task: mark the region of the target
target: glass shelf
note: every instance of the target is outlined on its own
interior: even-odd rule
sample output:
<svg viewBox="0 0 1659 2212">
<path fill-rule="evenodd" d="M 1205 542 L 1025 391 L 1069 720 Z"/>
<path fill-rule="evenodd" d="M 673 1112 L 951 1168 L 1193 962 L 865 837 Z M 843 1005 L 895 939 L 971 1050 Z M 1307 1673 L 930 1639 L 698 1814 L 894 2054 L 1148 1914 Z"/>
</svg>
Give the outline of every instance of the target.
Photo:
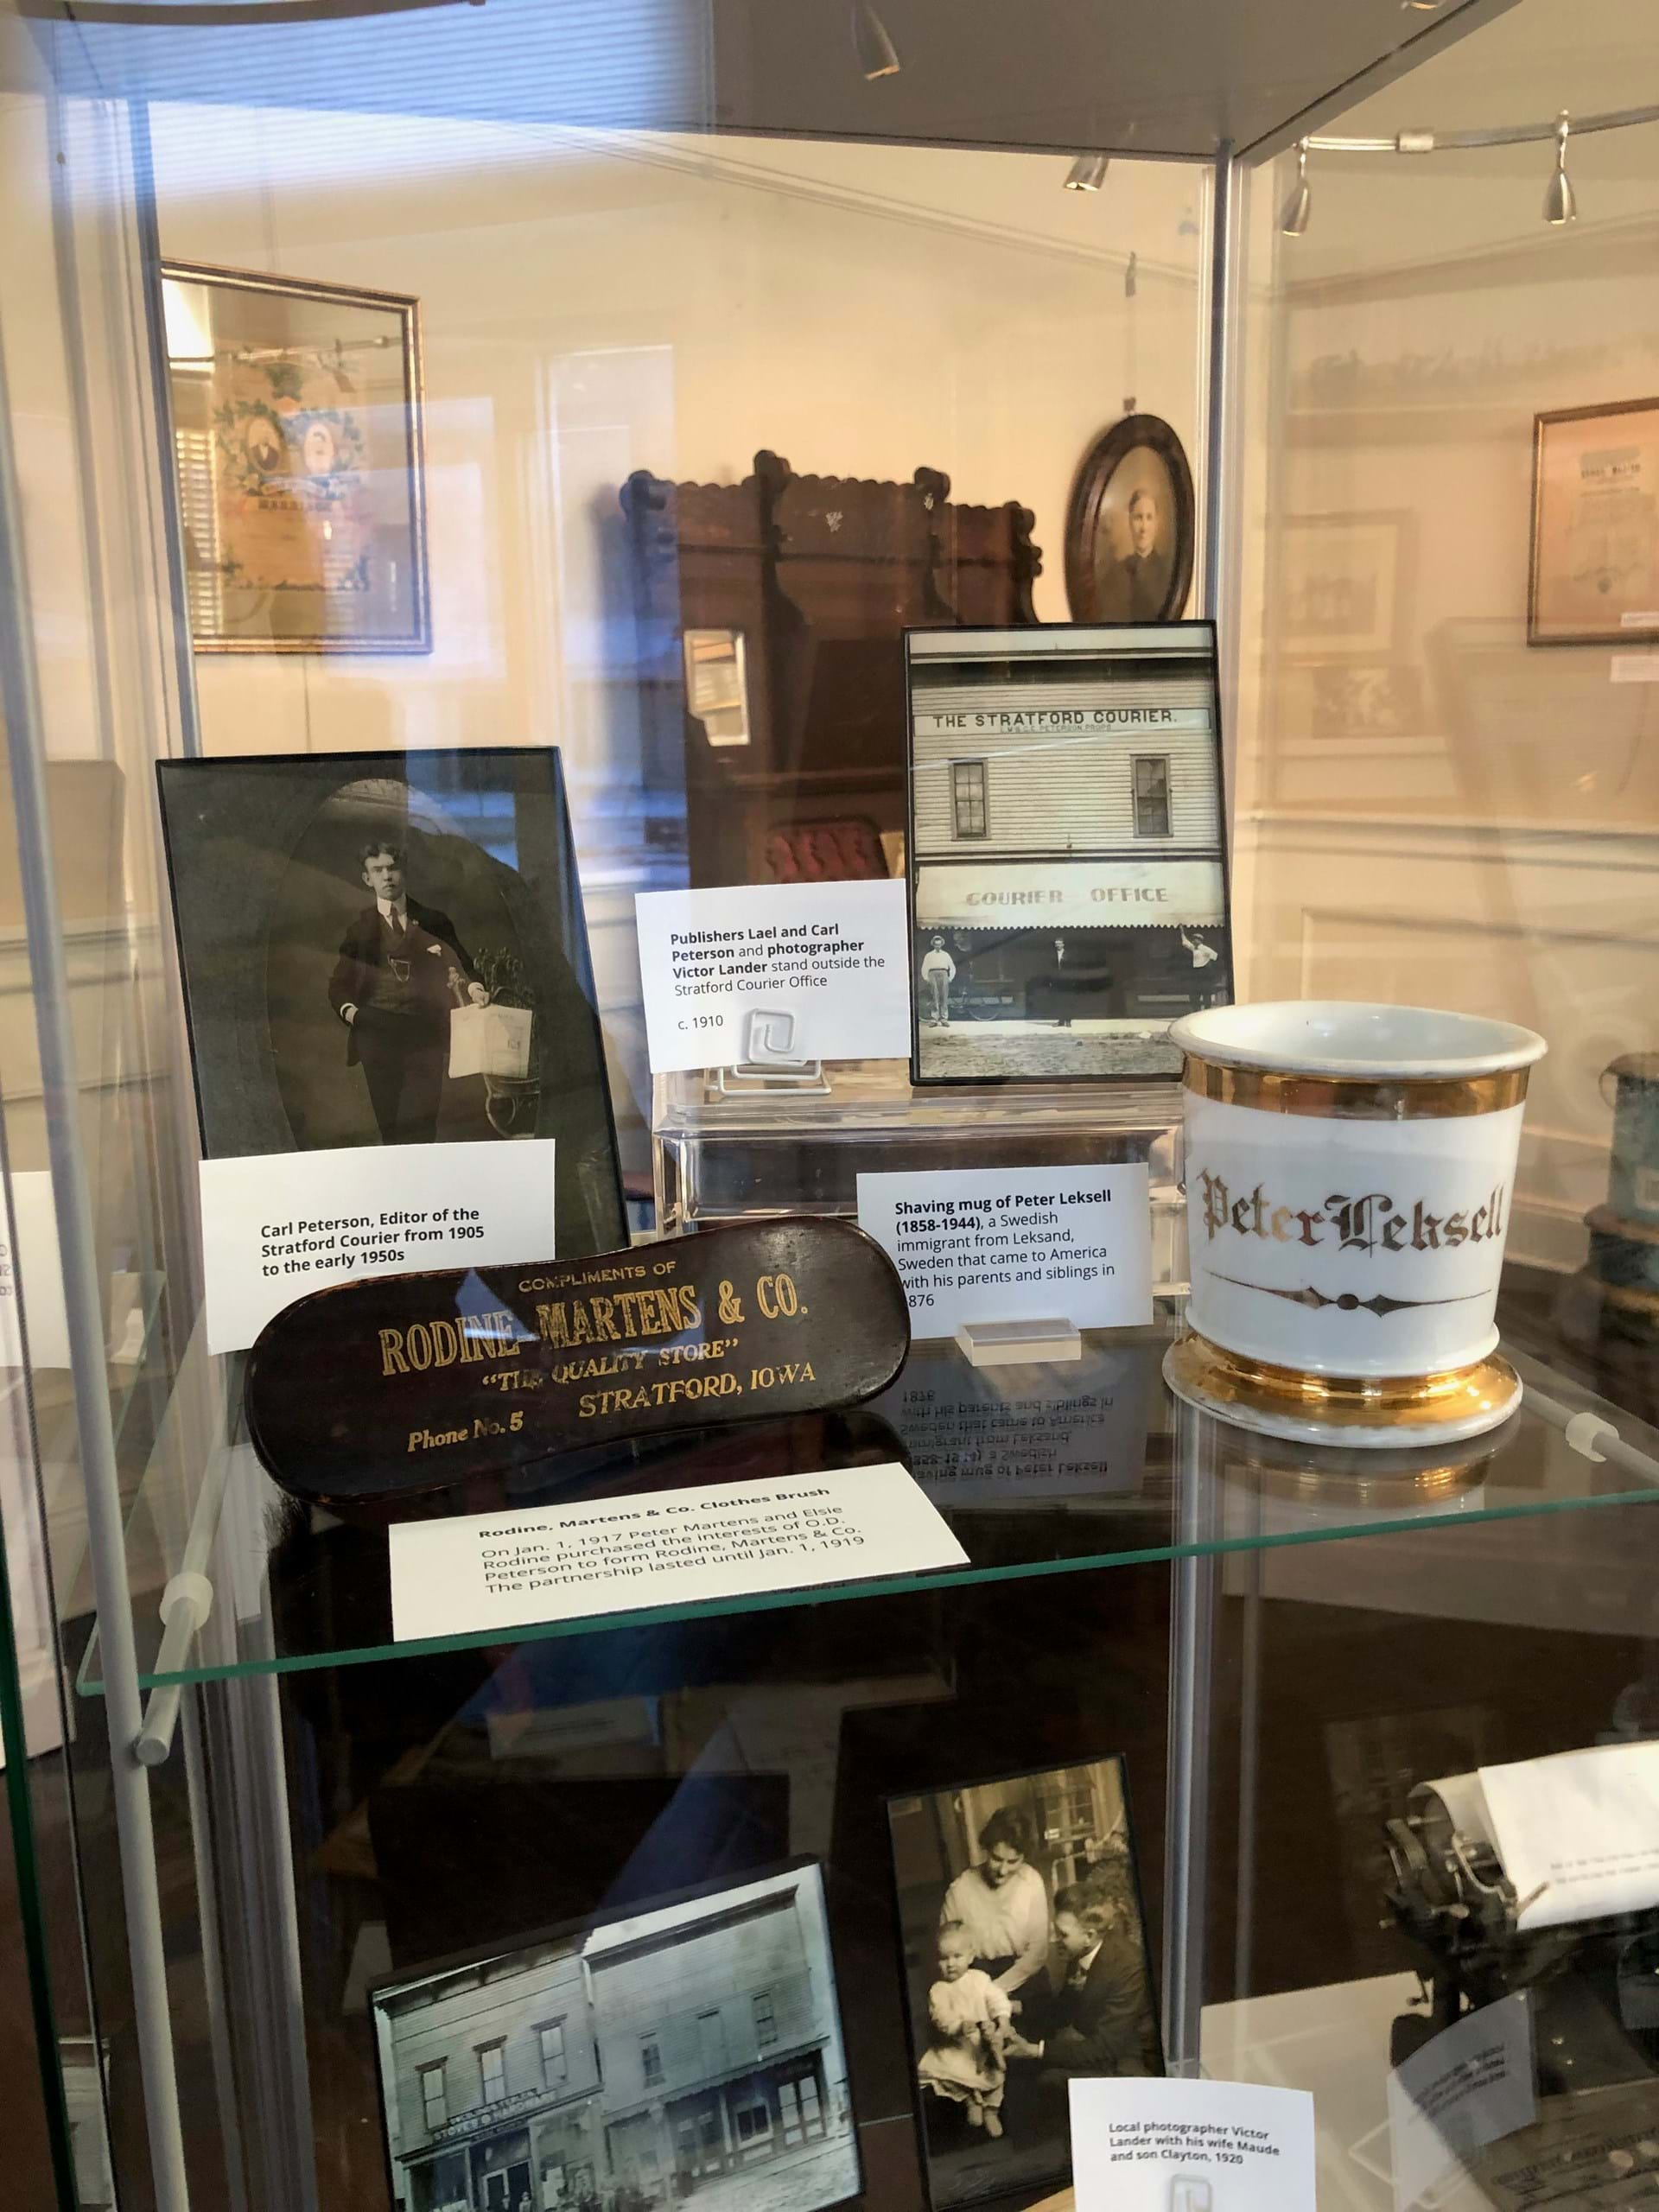
<svg viewBox="0 0 1659 2212">
<path fill-rule="evenodd" d="M 194 1471 L 181 1452 L 171 1414 L 136 1502 L 129 1532 L 130 1557 L 150 1559 L 143 1583 L 157 1592 L 184 1566 L 206 1574 L 215 1592 L 212 1617 L 174 1663 L 163 1663 L 159 1611 L 137 1601 L 140 1675 L 144 1688 L 343 1665 L 721 1615 L 733 1615 L 1166 1560 L 1659 1501 L 1659 1433 L 1529 1357 L 1516 1355 L 1529 1388 L 1522 1409 L 1499 1430 L 1471 1444 L 1425 1454 L 1324 1450 L 1274 1443 L 1186 1410 L 1165 1388 L 1160 1361 L 1179 1323 L 1173 1301 L 1152 1330 L 1087 1335 L 1079 1363 L 976 1370 L 950 1343 L 917 1344 L 898 1382 L 865 1408 L 776 1427 L 741 1428 L 543 1464 L 499 1495 L 500 1510 L 902 1458 L 954 1530 L 969 1563 L 924 1575 L 872 1579 L 394 1643 L 385 1527 L 303 1508 L 273 1484 L 218 1401 L 222 1444 Z M 180 1389 L 209 1369 L 223 1391 L 238 1370 L 192 1352 Z M 96 1635 L 79 1673 L 82 1694 L 102 1692 Z"/>
</svg>

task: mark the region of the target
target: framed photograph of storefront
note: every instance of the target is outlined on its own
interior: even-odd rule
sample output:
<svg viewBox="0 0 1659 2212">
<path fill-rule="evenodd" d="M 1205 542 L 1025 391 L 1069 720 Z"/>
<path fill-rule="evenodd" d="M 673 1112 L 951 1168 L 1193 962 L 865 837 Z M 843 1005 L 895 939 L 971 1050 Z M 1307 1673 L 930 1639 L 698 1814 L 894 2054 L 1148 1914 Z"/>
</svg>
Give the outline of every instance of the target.
<svg viewBox="0 0 1659 2212">
<path fill-rule="evenodd" d="M 683 1890 L 654 1903 L 531 1934 L 511 1947 L 450 1957 L 382 1980 L 370 1991 L 391 2202 L 410 2212 L 639 2212 L 711 2191 L 730 2212 L 823 2212 L 858 2197 L 862 2183 L 820 1866 L 803 1859 L 759 1876 Z"/>
<path fill-rule="evenodd" d="M 1107 1080 L 1179 1073 L 1179 1052 L 1168 1043 L 1168 1025 L 1184 1014 L 1231 1001 L 1232 980 L 1214 625 L 1194 622 L 907 632 L 913 1078 L 917 1084 Z"/>
<path fill-rule="evenodd" d="M 431 645 L 426 562 L 419 303 L 404 296 L 181 263 L 163 264 L 162 279 L 187 601 L 197 652 L 427 652 Z"/>
<path fill-rule="evenodd" d="M 1542 413 L 1535 418 L 1535 456 L 1528 638 L 1532 645 L 1641 643 L 1659 639 L 1659 397 Z"/>
</svg>

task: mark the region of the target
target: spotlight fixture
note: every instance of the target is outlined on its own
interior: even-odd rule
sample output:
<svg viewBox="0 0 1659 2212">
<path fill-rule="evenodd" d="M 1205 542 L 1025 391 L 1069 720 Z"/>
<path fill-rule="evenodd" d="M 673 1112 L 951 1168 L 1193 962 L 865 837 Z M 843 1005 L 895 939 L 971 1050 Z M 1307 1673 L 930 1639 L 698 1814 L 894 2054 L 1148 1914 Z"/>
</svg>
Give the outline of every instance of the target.
<svg viewBox="0 0 1659 2212">
<path fill-rule="evenodd" d="M 858 67 L 868 81 L 899 74 L 901 65 L 891 36 L 870 0 L 852 0 L 852 37 Z"/>
<path fill-rule="evenodd" d="M 1543 204 L 1543 219 L 1549 226 L 1560 226 L 1574 222 L 1577 217 L 1576 199 L 1566 166 L 1567 147 L 1570 127 L 1568 114 L 1564 111 L 1559 116 L 1555 129 L 1556 165 L 1548 184 Z"/>
<path fill-rule="evenodd" d="M 1281 210 L 1279 226 L 1282 234 L 1292 237 L 1302 237 L 1307 227 L 1311 206 L 1311 192 L 1307 179 L 1308 141 L 1305 138 L 1298 143 L 1298 167 L 1297 180 Z"/>
<path fill-rule="evenodd" d="M 1065 179 L 1065 188 L 1072 191 L 1095 193 L 1102 190 L 1108 172 L 1109 162 L 1107 156 L 1097 154 L 1078 154 L 1072 162 Z"/>
</svg>

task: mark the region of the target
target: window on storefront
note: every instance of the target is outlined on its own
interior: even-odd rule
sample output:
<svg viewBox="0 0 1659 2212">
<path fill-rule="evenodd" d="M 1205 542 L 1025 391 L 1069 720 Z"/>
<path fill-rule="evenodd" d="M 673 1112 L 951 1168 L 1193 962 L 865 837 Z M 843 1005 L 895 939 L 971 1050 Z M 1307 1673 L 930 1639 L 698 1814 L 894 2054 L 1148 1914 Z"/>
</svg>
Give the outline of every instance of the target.
<svg viewBox="0 0 1659 2212">
<path fill-rule="evenodd" d="M 763 2047 L 777 2040 L 777 2022 L 772 1998 L 770 1991 L 762 1991 L 755 1993 L 753 1999 L 753 2018 L 757 2043 Z"/>
<path fill-rule="evenodd" d="M 1164 756 L 1137 756 L 1133 762 L 1135 825 L 1136 836 L 1168 836 L 1171 833 L 1169 781 L 1169 760 Z"/>
<path fill-rule="evenodd" d="M 734 2113 L 738 2139 L 741 2145 L 749 2145 L 769 2136 L 772 2131 L 772 2122 L 769 2110 L 764 2101 L 738 2106 Z"/>
<path fill-rule="evenodd" d="M 648 2038 L 642 2041 L 641 2052 L 644 2082 L 648 2085 L 658 2083 L 663 2080 L 663 2067 L 659 2044 L 653 2038 Z"/>
<path fill-rule="evenodd" d="M 420 2068 L 420 2079 L 424 2124 L 429 2132 L 443 2124 L 448 2117 L 446 2076 L 446 2062 L 441 2060 Z"/>
<path fill-rule="evenodd" d="M 564 2023 L 563 2019 L 541 2024 L 537 2031 L 544 2085 L 550 2087 L 568 2078 L 568 2063 L 566 2051 Z"/>
<path fill-rule="evenodd" d="M 983 760 L 965 760 L 952 762 L 951 772 L 955 836 L 959 838 L 987 836 L 988 831 L 986 765 Z"/>
<path fill-rule="evenodd" d="M 504 2042 L 499 2040 L 477 2047 L 482 2101 L 487 2103 L 504 2096 L 506 2092 Z"/>
</svg>

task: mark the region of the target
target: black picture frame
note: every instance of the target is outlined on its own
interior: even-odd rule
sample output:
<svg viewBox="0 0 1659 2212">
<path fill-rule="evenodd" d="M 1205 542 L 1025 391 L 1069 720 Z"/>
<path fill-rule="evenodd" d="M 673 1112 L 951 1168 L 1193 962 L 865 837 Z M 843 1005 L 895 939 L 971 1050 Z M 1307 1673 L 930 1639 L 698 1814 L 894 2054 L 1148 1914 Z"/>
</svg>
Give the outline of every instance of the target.
<svg viewBox="0 0 1659 2212">
<path fill-rule="evenodd" d="M 1169 423 L 1154 414 L 1135 412 L 1103 432 L 1084 454 L 1073 483 L 1065 531 L 1064 563 L 1068 606 L 1074 621 L 1093 623 L 1115 620 L 1173 621 L 1182 616 L 1192 588 L 1196 535 L 1196 506 L 1192 474 L 1182 443 Z M 1133 473 L 1169 487 L 1169 559 L 1166 581 L 1149 605 L 1116 605 L 1120 593 L 1126 600 L 1132 582 L 1115 574 L 1123 560 L 1115 536 L 1113 501 L 1125 497 L 1125 486 L 1117 480 L 1138 452 L 1153 456 L 1150 471 L 1143 465 Z"/>
<path fill-rule="evenodd" d="M 410 912 L 423 884 L 478 973 L 494 987 L 494 1002 L 530 1008 L 527 1069 L 524 1078 L 444 1077 L 437 1137 L 556 1137 L 555 1249 L 572 1258 L 616 1249 L 627 1242 L 619 1156 L 562 765 L 556 747 L 499 747 L 212 757 L 157 762 L 157 783 L 203 1156 L 208 1160 L 379 1145 L 384 1135 L 349 1030 L 329 995 L 346 940 L 374 902 L 361 874 L 360 846 L 375 836 L 407 847 Z"/>
<path fill-rule="evenodd" d="M 1022 1787 L 1034 1797 L 1043 1786 L 1085 1776 L 1109 1783 L 1122 1820 L 1123 1847 L 1060 1885 L 1042 1875 L 1052 1926 L 1054 1899 L 1073 1880 L 1088 1887 L 1092 1872 L 1102 1890 L 1120 1894 L 1132 1924 L 1116 1932 L 1132 1956 L 1144 2002 L 1136 2017 L 1136 2042 L 1147 2073 L 1162 2074 L 1163 2056 L 1155 1962 L 1150 1945 L 1125 1756 L 1116 1751 L 1058 1764 L 998 1771 L 906 1790 L 883 1795 L 909 2063 L 914 2091 L 924 2182 L 932 2212 L 963 2212 L 969 2206 L 1033 2202 L 1048 2191 L 1062 2189 L 1072 2177 L 1064 2087 L 1048 2079 L 1036 2098 L 1022 2098 L 1023 2118 L 1009 2115 L 1005 2133 L 992 2145 L 981 2133 L 963 2128 L 970 2158 L 984 2170 L 955 2190 L 940 2187 L 938 2139 L 946 2131 L 929 2126 L 942 2101 L 921 2084 L 922 2024 L 926 2020 L 928 1966 L 908 1956 L 912 1913 L 908 1910 L 895 1821 L 931 1808 L 936 1820 L 949 1802 L 981 1792 L 1018 1805 Z M 1014 2130 L 1046 2112 L 1051 2123 L 1053 2156 L 1021 2157 Z M 976 1829 L 989 1808 L 961 1810 L 960 1823 L 969 1831 L 963 1859 L 945 1889 L 965 1878 L 976 1862 Z M 1013 2024 L 1033 2038 L 1043 2020 L 1032 2017 L 1038 2001 L 1034 1999 Z M 1042 2001 L 1052 2006 L 1064 1999 L 1051 1981 Z M 1045 1847 L 1052 1840 L 1039 1824 L 1032 1832 Z M 950 1858 L 941 1837 L 935 1837 L 940 1857 Z M 1014 2060 L 1020 2068 L 1042 2063 Z M 1050 1853 L 1051 1866 L 1065 1854 Z"/>
<path fill-rule="evenodd" d="M 1027 628 L 907 630 L 905 641 L 907 787 L 906 882 L 909 904 L 912 1084 L 1086 1083 L 1112 1085 L 1179 1075 L 1181 1054 L 1160 1034 L 1180 1014 L 1231 1001 L 1234 987 L 1223 730 L 1214 622 L 1197 620 L 1160 624 L 1054 624 Z M 1028 732 L 1049 789 L 1026 770 L 1031 754 L 1004 749 L 1000 772 L 1014 810 L 1007 835 L 990 745 L 996 721 L 1045 711 L 1015 705 L 1069 687 L 1078 718 L 1077 753 L 1065 757 L 1070 735 Z M 929 1049 L 925 938 L 943 932 L 953 965 L 970 965 L 958 1034 L 983 1024 L 975 1046 Z M 1128 759 L 1166 760 L 1166 830 L 1138 846 L 1134 766 L 1127 792 L 1103 780 L 1098 747 L 1121 730 Z M 945 666 L 955 664 L 964 725 L 961 733 L 918 732 L 918 665 L 937 686 Z M 1012 906 L 982 910 L 1030 917 L 1008 925 L 954 918 L 967 907 L 945 884 L 953 868 L 996 876 Z M 983 760 L 982 827 L 969 836 L 957 817 L 956 770 Z M 1136 717 L 1199 713 L 1203 722 L 1166 726 L 1183 758 L 1134 749 L 1138 731 L 1149 746 L 1166 723 Z M 1134 957 L 1123 975 L 1103 969 L 1092 940 L 1111 927 Z M 1096 920 L 1150 893 L 1143 928 Z M 1202 707 L 1155 698 L 1164 677 L 1203 690 Z M 921 788 L 941 768 L 949 771 L 950 849 L 941 842 L 945 802 L 938 791 Z M 1080 848 L 1076 841 L 1092 806 L 1108 842 Z M 1072 1031 L 1069 1049 L 1035 1047 L 1044 1030 Z M 1122 683 L 1141 696 L 1118 706 L 1103 696 Z M 1088 939 L 1068 969 L 1058 942 Z M 1173 871 L 1161 888 L 1147 872 L 1161 861 Z M 1052 949 L 1053 974 L 1042 973 L 1041 945 Z M 1087 1040 L 1072 1028 L 1077 1020 L 1096 1024 Z M 1184 922 L 1182 901 L 1203 912 Z"/>
<path fill-rule="evenodd" d="M 821 2111 L 825 2116 L 823 2141 L 845 2133 L 849 2186 L 830 2180 L 831 2193 L 804 2199 L 798 2212 L 829 2212 L 860 2200 L 865 2185 L 864 2160 L 848 2070 L 848 2052 L 823 1863 L 804 1855 L 735 1877 L 725 1875 L 651 1898 L 639 1898 L 571 1920 L 535 1929 L 509 1942 L 450 1955 L 377 1978 L 367 1986 L 366 2002 L 373 2032 L 378 2106 L 388 2202 L 398 2202 L 392 2133 L 398 2110 L 395 2066 L 388 2080 L 388 2032 L 382 2026 L 389 2000 L 433 1982 L 477 1973 L 482 1986 L 505 1986 L 513 1961 L 537 1959 L 545 1963 L 554 1953 L 587 1961 L 578 1980 L 583 2001 L 596 2016 L 600 1999 L 593 1994 L 590 1946 L 594 1937 L 607 1929 L 674 1914 L 683 1917 L 664 1927 L 677 1952 L 677 1977 L 684 1975 L 690 1937 L 670 1933 L 695 1918 L 697 1907 L 728 1898 L 733 1913 L 745 1909 L 742 1899 L 753 1900 L 768 1889 L 780 1891 L 791 1881 L 810 1880 L 812 1889 L 817 1945 L 826 1966 L 827 1986 L 813 1999 L 814 2016 L 829 2023 L 824 2035 L 811 2040 L 832 2050 L 838 2062 L 819 2092 Z M 600 2110 L 571 2139 L 599 2141 L 607 2165 L 614 2160 L 611 2133 L 616 2118 Z M 656 2115 L 632 2110 L 643 2101 L 635 2098 L 618 2107 L 621 2118 L 661 2120 L 671 2153 L 675 2131 L 668 2118 L 668 2081 Z M 528 2161 L 537 2157 L 529 2132 L 529 2112 L 510 2090 L 505 2101 L 515 2107 L 499 2116 L 516 2133 L 518 2118 L 524 2117 Z M 620 2098 L 622 2086 L 614 2069 L 602 2073 L 595 2063 L 594 2099 Z M 664 2192 L 655 2198 L 635 2196 L 639 2204 L 676 2202 L 674 2164 L 663 2162 Z M 734 2168 L 739 2187 L 745 2171 L 762 2179 L 776 2168 L 767 2158 Z M 476 2050 L 484 2008 L 470 2016 L 463 2040 Z M 652 1935 L 642 1930 L 635 1938 L 617 1938 L 618 1953 L 652 1941 Z M 842 2124 L 830 2126 L 830 2101 L 838 2094 L 842 2101 Z M 596 2056 L 601 2031 L 595 2018 L 586 2024 Z M 455 2147 L 474 2143 L 481 2128 L 458 2133 Z M 543 2200 L 539 2183 L 531 2190 L 531 2203 L 539 2207 Z M 505 2014 L 513 1999 L 506 1996 L 495 2009 Z M 715 2011 L 724 2012 L 723 2001 L 715 1999 Z M 741 2086 L 735 2081 L 721 2082 L 723 2088 Z M 615 2176 L 607 2176 L 607 2189 L 615 2187 Z M 805 2100 L 798 2098 L 798 2107 L 805 2110 Z M 659 2064 L 669 2072 L 659 2051 Z"/>
</svg>

